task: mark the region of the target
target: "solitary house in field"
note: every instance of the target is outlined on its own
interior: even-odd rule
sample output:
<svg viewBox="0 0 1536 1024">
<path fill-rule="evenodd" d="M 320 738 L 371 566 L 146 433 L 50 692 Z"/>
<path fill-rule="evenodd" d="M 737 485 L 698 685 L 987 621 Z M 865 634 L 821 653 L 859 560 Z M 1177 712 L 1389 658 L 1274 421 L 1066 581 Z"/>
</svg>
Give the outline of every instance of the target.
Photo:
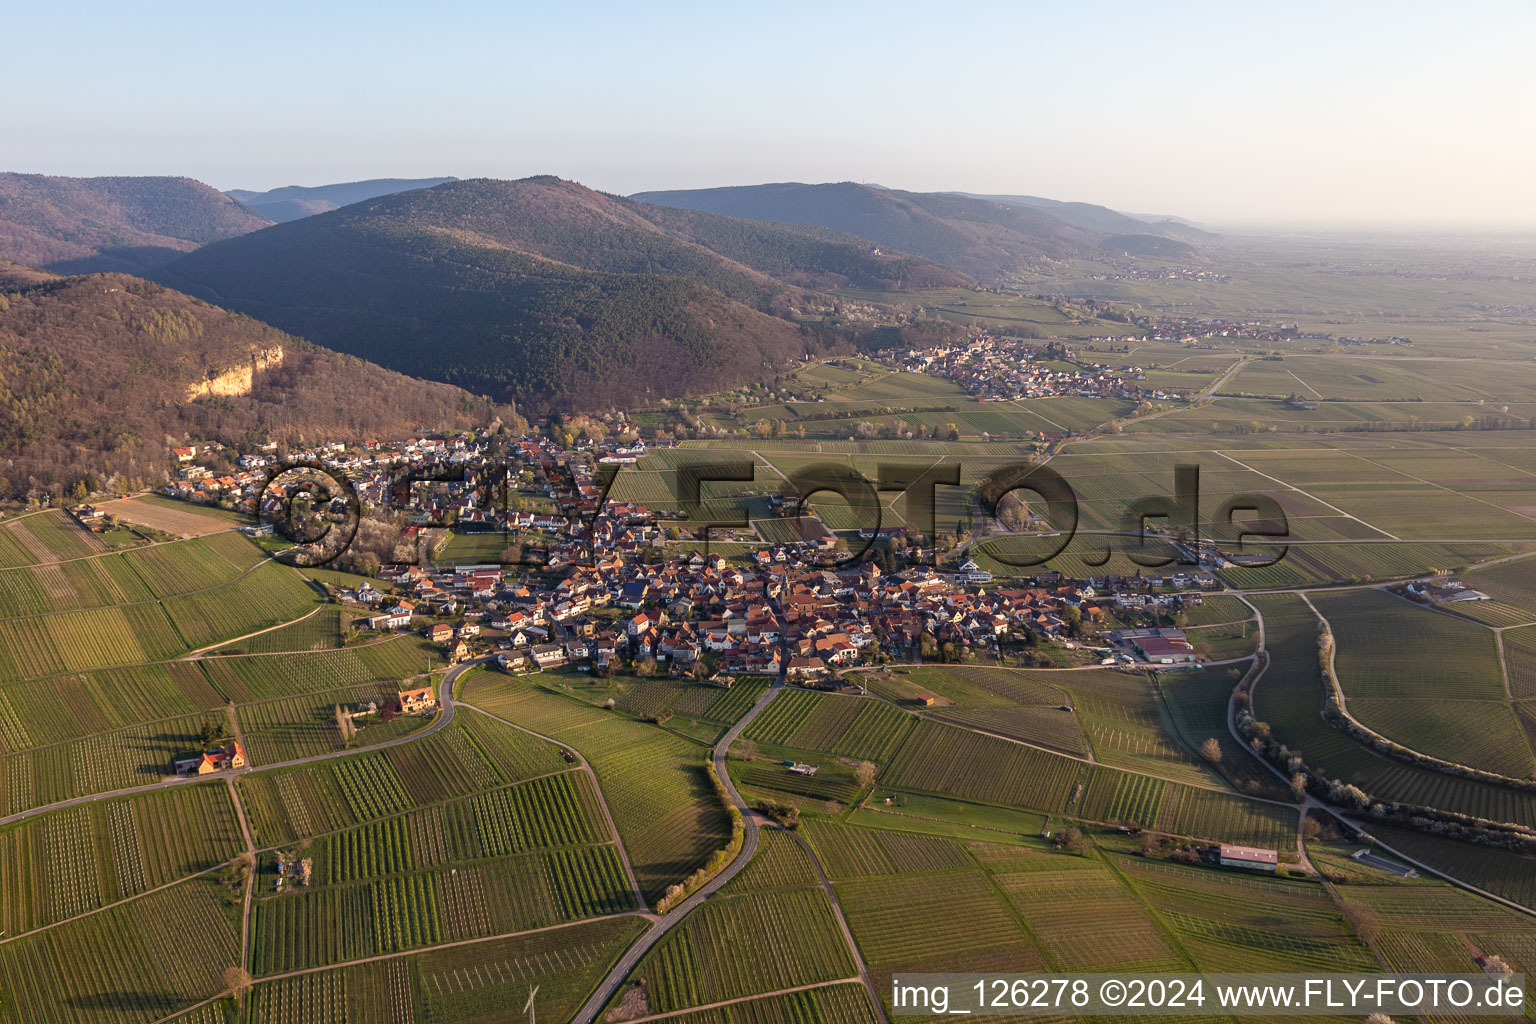
<svg viewBox="0 0 1536 1024">
<path fill-rule="evenodd" d="M 1276 851 L 1268 849 L 1222 844 L 1220 848 L 1219 861 L 1222 866 L 1270 872 L 1277 871 L 1278 856 Z"/>
<path fill-rule="evenodd" d="M 423 687 L 399 692 L 398 697 L 402 713 L 411 715 L 432 713 L 437 707 L 437 701 L 435 693 L 431 687 Z"/>
<path fill-rule="evenodd" d="M 243 748 L 238 742 L 231 740 L 226 746 L 212 748 L 204 752 L 200 756 L 175 762 L 173 766 L 175 773 L 179 775 L 204 775 L 226 770 L 243 769 L 248 763 Z"/>
</svg>

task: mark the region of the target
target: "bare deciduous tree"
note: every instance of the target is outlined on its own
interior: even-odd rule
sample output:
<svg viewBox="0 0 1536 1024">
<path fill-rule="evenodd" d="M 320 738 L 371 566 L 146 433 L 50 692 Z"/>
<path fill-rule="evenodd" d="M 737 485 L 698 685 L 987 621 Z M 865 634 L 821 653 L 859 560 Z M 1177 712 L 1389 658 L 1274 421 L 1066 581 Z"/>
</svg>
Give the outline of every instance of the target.
<svg viewBox="0 0 1536 1024">
<path fill-rule="evenodd" d="M 877 766 L 869 761 L 861 761 L 854 767 L 854 777 L 858 786 L 865 789 L 874 783 L 877 772 Z"/>
</svg>

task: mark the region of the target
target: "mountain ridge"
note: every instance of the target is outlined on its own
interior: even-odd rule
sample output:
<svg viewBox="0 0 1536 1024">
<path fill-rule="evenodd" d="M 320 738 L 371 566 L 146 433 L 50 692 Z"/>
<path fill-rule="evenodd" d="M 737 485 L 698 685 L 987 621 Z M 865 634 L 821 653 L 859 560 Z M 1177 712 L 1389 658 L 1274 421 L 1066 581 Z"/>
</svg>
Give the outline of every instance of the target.
<svg viewBox="0 0 1536 1024">
<path fill-rule="evenodd" d="M 170 445 L 207 438 L 233 444 L 255 439 L 294 442 L 331 438 L 352 440 L 482 426 L 516 413 L 449 385 L 413 379 L 351 356 L 326 350 L 270 326 L 140 278 L 114 273 L 48 278 L 20 287 L 0 267 L 0 364 L 27 366 L 25 375 L 0 376 L 0 497 L 25 497 L 27 491 L 58 493 L 87 477 L 90 490 L 107 489 L 107 484 L 149 486 L 164 482 Z"/>
<path fill-rule="evenodd" d="M 201 245 L 263 228 L 270 223 L 204 183 L 185 177 L 113 177 L 79 178 L 0 172 L 0 257 L 62 274 L 116 271 L 143 273 Z"/>
<path fill-rule="evenodd" d="M 1005 203 L 961 193 L 917 193 L 851 182 L 821 183 L 780 182 L 759 185 L 638 193 L 629 198 L 651 204 L 686 208 L 757 220 L 824 227 L 847 232 L 889 246 L 991 283 L 1004 281 L 1022 270 L 1039 270 L 1061 260 L 1105 258 L 1109 253 L 1101 245 L 1107 238 L 1132 231 L 1156 237 L 1155 227 L 1100 207 L 1128 231 L 1112 232 L 1082 227 L 1033 204 L 1021 202 Z M 1072 208 L 1073 220 L 1084 220 L 1086 212 Z M 1187 255 L 1194 250 L 1187 247 L 1178 251 Z"/>
<path fill-rule="evenodd" d="M 264 191 L 237 189 L 225 190 L 225 194 L 249 209 L 275 223 L 282 223 L 397 192 L 428 188 L 460 179 L 448 176 L 444 177 L 410 179 L 400 178 L 380 178 L 311 186 L 290 185 Z"/>
<path fill-rule="evenodd" d="M 825 343 L 813 326 L 834 309 L 834 299 L 783 277 L 823 284 L 834 279 L 898 288 L 914 276 L 961 284 L 968 279 L 903 254 L 876 255 L 870 242 L 833 233 L 661 209 L 545 175 L 511 181 L 471 179 L 376 198 L 205 247 L 162 268 L 156 279 L 332 347 L 376 360 L 404 372 L 554 409 L 615 405 L 714 390 L 759 379 Z"/>
</svg>

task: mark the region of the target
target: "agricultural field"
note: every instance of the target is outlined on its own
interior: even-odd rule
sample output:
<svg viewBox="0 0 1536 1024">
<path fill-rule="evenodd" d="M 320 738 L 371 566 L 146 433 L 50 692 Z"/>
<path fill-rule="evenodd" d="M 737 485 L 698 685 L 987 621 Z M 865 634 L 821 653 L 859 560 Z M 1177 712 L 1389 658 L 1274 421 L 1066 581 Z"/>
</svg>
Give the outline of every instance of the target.
<svg viewBox="0 0 1536 1024">
<path fill-rule="evenodd" d="M 73 1006 L 75 1020 L 110 1024 L 156 1020 L 203 1001 L 221 989 L 223 973 L 240 961 L 239 905 L 231 905 L 226 887 L 208 875 L 156 891 L 139 899 L 0 945 L 0 985 L 7 995 L 0 1007 L 0 1021 L 24 1024 L 56 1018 L 59 1005 Z M 181 942 L 187 935 L 197 935 L 197 943 Z M 165 956 L 164 950 L 177 947 L 179 955 Z"/>
<path fill-rule="evenodd" d="M 15 936 L 69 919 L 224 864 L 245 849 L 232 802 L 226 786 L 216 782 L 48 812 L 0 830 L 0 891 L 10 894 L 0 907 L 0 933 Z"/>
<path fill-rule="evenodd" d="M 743 734 L 745 738 L 766 745 L 820 752 L 886 764 L 914 725 L 911 716 L 880 700 L 791 691 L 779 696 Z"/>
<path fill-rule="evenodd" d="M 726 818 L 705 775 L 706 748 L 658 728 L 586 704 L 541 686 L 537 677 L 518 679 L 480 670 L 465 677 L 461 700 L 577 749 L 590 763 L 595 771 L 646 898 L 653 902 L 672 884 L 686 877 L 727 840 Z M 734 686 L 725 696 L 740 699 Z"/>
<path fill-rule="evenodd" d="M 1368 749 L 1328 725 L 1322 720 L 1323 685 L 1317 662 L 1317 617 L 1299 596 L 1290 595 L 1261 595 L 1250 598 L 1264 615 L 1270 664 L 1254 688 L 1254 715 L 1269 724 L 1280 741 L 1301 752 L 1310 768 L 1359 787 L 1376 799 L 1416 804 L 1532 826 L 1536 824 L 1536 794 L 1443 774 L 1392 759 Z"/>
<path fill-rule="evenodd" d="M 393 956 L 371 962 L 272 979 L 257 979 L 250 998 L 250 1020 L 264 1024 L 348 1024 L 355 1021 L 408 1024 L 423 1020 L 453 1024 L 476 1024 L 504 1013 L 506 1005 L 525 999 L 531 986 L 539 988 L 538 1013 L 552 1020 L 567 1019 L 602 974 L 642 929 L 642 922 L 631 916 L 582 923 L 532 935 L 491 939 L 445 949 Z M 205 1024 L 226 1024 L 223 1015 Z"/>
<path fill-rule="evenodd" d="M 481 864 L 401 872 L 374 879 L 257 898 L 252 912 L 254 974 L 279 974 L 390 953 L 418 950 L 439 944 L 545 928 L 563 922 L 612 915 L 634 909 L 634 900 L 616 853 L 610 845 L 507 856 Z"/>
<path fill-rule="evenodd" d="M 800 888 L 768 893 L 750 893 L 710 900 L 696 909 L 645 956 L 633 976 L 646 978 L 646 996 L 651 1013 L 670 1012 L 709 1003 L 820 982 L 852 978 L 856 975 L 855 965 L 836 925 L 828 895 L 818 888 Z M 743 957 L 739 942 L 751 935 L 753 954 Z"/>
<path fill-rule="evenodd" d="M 122 499 L 101 503 L 98 507 L 123 522 L 146 526 L 163 533 L 186 537 L 228 531 L 252 521 L 249 517 L 208 506 L 198 505 L 157 495 L 146 495 L 128 499 Z"/>
<path fill-rule="evenodd" d="M 238 784 L 258 845 L 271 846 L 292 842 L 564 769 L 565 765 L 555 745 L 469 711 L 461 711 L 450 726 L 419 740 L 371 753 L 366 752 L 307 765 L 241 776 Z"/>
</svg>

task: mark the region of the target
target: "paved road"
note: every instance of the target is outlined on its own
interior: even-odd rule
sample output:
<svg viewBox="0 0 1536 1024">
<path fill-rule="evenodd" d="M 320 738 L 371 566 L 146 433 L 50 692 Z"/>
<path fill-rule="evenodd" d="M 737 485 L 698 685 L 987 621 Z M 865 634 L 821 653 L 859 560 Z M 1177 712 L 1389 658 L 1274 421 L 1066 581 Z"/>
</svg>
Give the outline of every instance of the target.
<svg viewBox="0 0 1536 1024">
<path fill-rule="evenodd" d="M 637 905 L 641 912 L 648 913 L 649 908 L 633 871 L 632 865 L 603 793 L 598 777 L 582 753 L 573 747 L 557 739 L 534 731 L 509 719 L 491 713 L 475 705 L 469 705 L 479 713 L 527 734 L 558 746 L 563 750 L 569 751 L 576 760 L 576 767 L 588 774 L 601 812 L 620 858 Z"/>
<path fill-rule="evenodd" d="M 1426 864 L 1375 838 L 1375 845 L 1382 850 L 1423 871 L 1473 893 L 1530 916 L 1536 916 L 1536 909 L 1491 892 Z M 1332 816 L 1345 823 L 1355 830 L 1370 833 L 1370 823 L 1353 819 L 1308 793 L 1305 797 L 1301 808 L 1303 824 L 1307 814 Z M 1289 778 L 1266 758 L 1253 752 L 1236 727 L 1237 707 L 1235 691 L 1229 700 L 1227 718 L 1229 732 L 1236 741 L 1252 754 L 1258 762 L 1283 782 L 1289 784 Z M 1244 600 L 1253 610 L 1259 621 L 1259 654 L 1264 660 L 1250 687 L 1250 694 L 1254 693 L 1268 667 L 1268 657 L 1263 617 L 1256 606 Z M 1304 837 L 1298 827 L 1298 848 L 1304 865 L 1315 871 L 1306 853 Z"/>
<path fill-rule="evenodd" d="M 691 896 L 661 918 L 629 948 L 603 979 L 572 1020 L 572 1024 L 592 1024 L 612 996 L 649 950 L 692 910 L 737 875 L 750 861 L 759 843 L 760 827 L 756 814 L 750 809 L 735 788 L 726 770 L 726 757 L 731 745 L 748 725 L 761 713 L 783 688 L 782 679 L 768 689 L 757 701 L 721 738 L 713 749 L 712 758 L 716 773 L 733 803 L 742 814 L 744 825 L 743 846 L 730 864 Z"/>
<path fill-rule="evenodd" d="M 470 668 L 488 663 L 492 660 L 489 655 L 460 663 L 449 670 L 442 683 L 439 696 L 440 710 L 433 722 L 424 730 L 364 747 L 347 749 L 224 772 L 211 776 L 166 776 L 144 785 L 77 797 L 41 806 L 0 818 L 0 827 L 40 814 L 93 802 L 144 793 L 170 786 L 189 784 L 212 779 L 233 779 L 242 775 L 299 766 L 362 753 L 376 751 L 418 741 L 446 727 L 453 720 L 456 710 L 453 695 L 453 687 L 459 676 Z"/>
</svg>

